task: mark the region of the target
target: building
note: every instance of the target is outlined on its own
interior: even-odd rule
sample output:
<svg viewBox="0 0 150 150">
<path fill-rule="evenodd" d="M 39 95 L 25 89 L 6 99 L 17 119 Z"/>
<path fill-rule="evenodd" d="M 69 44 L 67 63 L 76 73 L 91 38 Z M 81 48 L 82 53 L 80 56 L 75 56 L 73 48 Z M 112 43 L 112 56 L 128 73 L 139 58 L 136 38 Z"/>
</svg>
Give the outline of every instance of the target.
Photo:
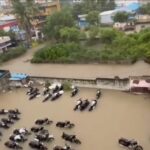
<svg viewBox="0 0 150 150">
<path fill-rule="evenodd" d="M 11 6 L 11 0 L 0 0 L 0 7 L 7 7 Z"/>
<path fill-rule="evenodd" d="M 149 0 L 115 0 L 116 5 L 119 7 L 123 7 L 128 5 L 132 3 L 139 3 L 141 5 L 145 4 L 150 2 Z"/>
<path fill-rule="evenodd" d="M 34 29 L 41 29 L 41 27 L 45 24 L 47 16 L 48 16 L 54 13 L 55 12 L 60 11 L 61 7 L 60 9 L 60 4 L 59 0 L 52 0 L 54 1 L 48 0 L 49 1 L 43 0 L 37 0 L 36 3 L 39 3 L 40 12 L 35 16 L 32 23 L 34 27 Z"/>
<path fill-rule="evenodd" d="M 150 76 L 143 76 L 141 77 L 130 77 L 130 91 L 136 93 L 149 93 L 150 95 Z"/>
<path fill-rule="evenodd" d="M 113 16 L 118 12 L 124 12 L 133 13 L 133 14 L 139 9 L 140 5 L 137 3 L 131 3 L 125 6 L 120 7 L 113 10 L 105 11 L 100 13 L 100 19 L 102 24 L 106 24 L 111 25 L 114 23 L 113 20 Z"/>
<path fill-rule="evenodd" d="M 7 70 L 0 70 L 0 91 L 2 91 L 8 89 L 9 85 L 10 72 Z"/>
<path fill-rule="evenodd" d="M 123 22 L 125 23 L 116 22 L 114 23 L 113 28 L 123 31 L 131 31 L 135 30 L 135 23 L 131 21 L 132 22 Z"/>
<path fill-rule="evenodd" d="M 135 31 L 138 32 L 139 32 L 144 29 L 149 28 L 150 28 L 150 15 L 138 15 L 136 16 L 136 20 Z"/>
<path fill-rule="evenodd" d="M 100 16 L 100 20 L 101 24 L 105 24 L 112 25 L 113 23 L 113 16 L 115 15 L 116 11 L 115 10 L 111 10 L 109 11 L 105 11 L 100 13 L 99 16 Z"/>
<path fill-rule="evenodd" d="M 18 21 L 17 23 L 16 19 L 14 15 L 2 15 L 0 18 L 0 30 L 2 30 L 6 31 L 18 29 Z"/>
<path fill-rule="evenodd" d="M 48 2 L 52 2 L 54 0 L 35 0 L 35 4 L 36 3 L 40 4 Z"/>
<path fill-rule="evenodd" d="M 81 14 L 83 15 L 78 15 L 78 27 L 79 25 L 80 29 L 84 29 L 88 27 L 89 25 L 86 19 L 87 15 L 88 14 Z"/>
<path fill-rule="evenodd" d="M 3 53 L 7 51 L 9 46 L 11 45 L 11 40 L 9 36 L 2 36 L 4 37 L 0 37 L 0 53 Z"/>
<path fill-rule="evenodd" d="M 35 0 L 35 4 L 36 2 L 39 6 L 40 11 L 39 12 L 33 19 L 32 23 L 34 30 L 38 29 L 42 29 L 40 28 L 45 24 L 47 16 L 51 15 L 53 13 L 60 10 L 60 5 L 59 0 Z M 8 30 L 12 29 L 15 32 L 19 33 L 20 31 L 18 25 L 18 21 L 17 23 L 16 18 L 12 15 L 5 15 L 1 17 L 0 18 L 0 30 L 10 31 Z M 5 0 L 5 4 L 9 9 L 7 10 L 10 10 L 5 12 L 8 12 L 13 9 L 12 8 L 11 1 Z M 27 0 L 21 0 L 22 3 L 26 1 Z"/>
<path fill-rule="evenodd" d="M 73 4 L 75 4 L 83 2 L 83 0 L 72 0 L 73 2 Z"/>
<path fill-rule="evenodd" d="M 84 1 L 82 0 L 60 0 L 61 5 L 64 6 L 71 6 L 75 4 L 78 4 Z"/>
</svg>

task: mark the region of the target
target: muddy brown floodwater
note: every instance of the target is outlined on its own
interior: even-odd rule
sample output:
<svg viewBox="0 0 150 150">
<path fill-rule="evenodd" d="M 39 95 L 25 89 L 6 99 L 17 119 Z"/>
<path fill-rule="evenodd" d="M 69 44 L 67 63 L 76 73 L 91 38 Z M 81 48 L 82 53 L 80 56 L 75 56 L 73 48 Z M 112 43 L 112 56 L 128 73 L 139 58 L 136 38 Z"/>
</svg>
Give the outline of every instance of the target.
<svg viewBox="0 0 150 150">
<path fill-rule="evenodd" d="M 43 45 L 36 48 L 30 49 L 26 54 L 16 59 L 14 59 L 5 63 L 1 65 L 0 66 L 1 69 L 7 69 L 11 71 L 11 72 L 26 73 L 30 75 L 37 76 L 59 77 L 78 78 L 88 78 L 107 77 L 112 77 L 116 76 L 125 77 L 137 75 L 136 76 L 146 75 L 150 75 L 150 65 L 145 63 L 142 61 L 140 61 L 132 65 L 108 64 L 31 64 L 30 61 L 32 59 L 33 53 L 43 46 Z"/>
<path fill-rule="evenodd" d="M 69 120 L 76 125 L 74 129 L 68 130 L 64 130 L 56 128 L 54 124 L 45 128 L 49 129 L 50 133 L 53 133 L 56 139 L 54 143 L 48 143 L 49 150 L 52 150 L 53 144 L 62 145 L 65 143 L 60 137 L 63 131 L 70 133 L 76 134 L 82 142 L 80 146 L 72 145 L 76 150 L 122 150 L 125 148 L 118 146 L 118 138 L 123 137 L 136 139 L 139 143 L 143 146 L 144 150 L 150 150 L 150 97 L 141 95 L 134 95 L 117 91 L 103 90 L 101 99 L 100 99 L 96 108 L 93 112 L 74 112 L 73 108 L 75 104 L 75 100 L 81 97 L 91 99 L 95 97 L 96 89 L 87 89 L 83 88 L 85 89 L 81 89 L 79 95 L 73 98 L 70 97 L 70 93 L 66 92 L 64 94 L 61 98 L 53 102 L 49 101 L 44 103 L 41 103 L 42 97 L 36 98 L 35 100 L 29 101 L 24 89 L 18 89 L 8 93 L 4 93 L 0 94 L 0 109 L 3 108 L 9 109 L 18 108 L 22 112 L 21 116 L 21 120 L 19 121 L 8 130 L 2 130 L 4 135 L 2 138 L 2 141 L 0 141 L 0 150 L 8 150 L 3 144 L 8 138 L 14 128 L 19 128 L 23 127 L 30 128 L 34 123 L 35 119 L 39 118 L 48 117 L 56 122 L 57 121 Z M 30 150 L 29 146 L 27 141 L 23 146 L 25 150 Z"/>
</svg>

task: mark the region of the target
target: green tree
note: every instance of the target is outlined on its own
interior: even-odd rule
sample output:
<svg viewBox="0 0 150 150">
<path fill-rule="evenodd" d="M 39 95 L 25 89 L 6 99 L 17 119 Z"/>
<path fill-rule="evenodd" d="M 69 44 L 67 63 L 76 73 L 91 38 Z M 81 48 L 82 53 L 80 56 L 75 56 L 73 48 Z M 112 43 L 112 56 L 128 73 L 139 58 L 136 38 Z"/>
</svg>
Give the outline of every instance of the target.
<svg viewBox="0 0 150 150">
<path fill-rule="evenodd" d="M 116 6 L 115 1 L 116 0 L 111 0 L 107 2 L 105 6 L 105 10 L 111 10 L 115 9 Z"/>
<path fill-rule="evenodd" d="M 65 27 L 61 29 L 60 30 L 60 36 L 64 42 L 73 41 L 78 41 L 79 40 L 80 32 L 77 28 L 73 27 Z"/>
<path fill-rule="evenodd" d="M 150 3 L 143 5 L 139 8 L 139 13 L 144 14 L 150 15 Z"/>
<path fill-rule="evenodd" d="M 100 37 L 102 41 L 103 42 L 107 44 L 111 44 L 113 41 L 113 39 L 114 41 L 117 36 L 118 35 L 116 30 L 112 29 L 102 29 L 100 32 Z"/>
<path fill-rule="evenodd" d="M 74 17 L 77 18 L 78 15 L 81 14 L 87 14 L 92 11 L 97 11 L 99 12 L 107 10 L 111 10 L 115 8 L 115 1 L 113 0 L 108 0 L 110 1 L 104 0 L 83 0 L 83 2 L 78 4 L 73 5 L 73 7 L 72 12 Z"/>
<path fill-rule="evenodd" d="M 45 34 L 48 38 L 58 40 L 56 41 L 60 40 L 60 30 L 65 27 L 72 27 L 74 26 L 74 22 L 73 17 L 70 12 L 66 10 L 61 10 L 63 11 L 53 13 L 52 15 L 47 18 L 47 22 L 44 29 L 45 33 Z"/>
<path fill-rule="evenodd" d="M 92 25 L 98 25 L 99 21 L 99 12 L 97 11 L 92 11 L 90 12 L 89 12 L 86 18 L 89 24 Z"/>
<path fill-rule="evenodd" d="M 2 30 L 0 30 L 0 37 L 3 36 L 8 36 L 12 39 L 10 40 L 16 40 L 16 36 L 14 32 L 11 31 L 7 32 L 6 32 Z"/>
<path fill-rule="evenodd" d="M 78 15 L 83 14 L 85 14 L 89 11 L 85 9 L 87 8 L 84 6 L 84 3 L 80 3 L 78 4 L 73 5 L 72 12 L 74 18 L 77 19 Z"/>
<path fill-rule="evenodd" d="M 113 18 L 114 22 L 127 22 L 129 17 L 129 14 L 125 12 L 117 12 Z"/>
<path fill-rule="evenodd" d="M 89 31 L 89 36 L 90 40 L 95 40 L 93 39 L 99 38 L 99 31 L 100 33 L 99 27 L 95 26 L 92 26 Z"/>
<path fill-rule="evenodd" d="M 26 32 L 26 38 L 29 43 L 31 42 L 31 33 L 32 23 L 31 23 L 33 18 L 36 14 L 38 11 L 38 7 L 35 3 L 34 0 L 26 0 L 26 2 L 22 2 L 19 0 L 12 0 L 12 4 L 14 13 L 16 16 L 21 26 Z"/>
<path fill-rule="evenodd" d="M 0 36 L 8 36 L 8 33 L 2 30 L 0 30 Z"/>
</svg>

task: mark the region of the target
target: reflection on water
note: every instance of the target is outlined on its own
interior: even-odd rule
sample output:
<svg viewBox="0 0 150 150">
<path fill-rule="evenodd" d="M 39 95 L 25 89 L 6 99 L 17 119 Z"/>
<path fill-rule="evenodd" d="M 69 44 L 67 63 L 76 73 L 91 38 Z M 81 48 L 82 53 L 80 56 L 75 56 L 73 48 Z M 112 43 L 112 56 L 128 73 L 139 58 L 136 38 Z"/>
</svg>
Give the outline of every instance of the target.
<svg viewBox="0 0 150 150">
<path fill-rule="evenodd" d="M 92 112 L 74 112 L 73 108 L 75 104 L 75 100 L 79 98 L 87 98 L 91 99 L 95 97 L 96 89 L 81 89 L 80 93 L 77 97 L 71 98 L 70 93 L 66 93 L 58 100 L 53 102 L 47 101 L 49 102 L 42 103 L 42 97 L 36 99 L 32 101 L 28 101 L 28 97 L 25 93 L 24 89 L 18 89 L 8 93 L 2 93 L 0 96 L 0 109 L 3 108 L 9 109 L 18 108 L 22 112 L 21 119 L 16 124 L 6 131 L 3 132 L 4 135 L 0 144 L 1 150 L 6 150 L 6 147 L 3 146 L 3 144 L 8 138 L 14 128 L 29 127 L 33 126 L 35 119 L 39 118 L 48 117 L 56 122 L 56 121 L 60 121 L 69 120 L 77 125 L 76 127 L 70 130 L 65 131 L 71 134 L 76 134 L 82 142 L 82 146 L 78 146 L 72 145 L 78 150 L 119 150 L 124 149 L 119 146 L 117 142 L 118 138 L 122 137 L 131 138 L 135 138 L 144 148 L 144 150 L 150 150 L 150 128 L 149 124 L 150 120 L 150 98 L 140 95 L 132 95 L 125 93 L 114 91 L 102 91 L 103 94 L 98 104 L 96 109 Z M 51 126 L 47 126 L 47 130 L 48 128 L 51 134 L 52 132 L 56 138 L 55 142 L 48 144 L 49 150 L 55 145 L 53 144 L 62 145 L 65 143 L 60 137 L 64 130 L 57 128 L 53 125 Z M 28 141 L 24 145 L 24 150 L 31 150 L 28 146 Z"/>
</svg>

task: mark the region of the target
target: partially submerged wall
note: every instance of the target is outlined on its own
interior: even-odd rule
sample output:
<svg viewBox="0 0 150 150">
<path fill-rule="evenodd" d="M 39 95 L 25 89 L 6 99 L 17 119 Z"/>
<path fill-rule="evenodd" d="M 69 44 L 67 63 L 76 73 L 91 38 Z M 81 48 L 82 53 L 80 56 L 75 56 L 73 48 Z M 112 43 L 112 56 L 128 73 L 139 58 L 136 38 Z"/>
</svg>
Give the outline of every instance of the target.
<svg viewBox="0 0 150 150">
<path fill-rule="evenodd" d="M 68 82 L 79 87 L 85 87 L 94 88 L 109 89 L 125 91 L 128 91 L 129 89 L 129 79 L 127 78 L 120 79 L 119 77 L 111 78 L 104 78 L 88 79 L 83 79 L 67 78 L 63 78 L 47 77 L 43 77 L 31 76 L 30 78 L 36 82 L 37 83 L 42 84 L 47 81 L 51 83 L 56 82 L 62 82 L 60 83 Z"/>
</svg>

